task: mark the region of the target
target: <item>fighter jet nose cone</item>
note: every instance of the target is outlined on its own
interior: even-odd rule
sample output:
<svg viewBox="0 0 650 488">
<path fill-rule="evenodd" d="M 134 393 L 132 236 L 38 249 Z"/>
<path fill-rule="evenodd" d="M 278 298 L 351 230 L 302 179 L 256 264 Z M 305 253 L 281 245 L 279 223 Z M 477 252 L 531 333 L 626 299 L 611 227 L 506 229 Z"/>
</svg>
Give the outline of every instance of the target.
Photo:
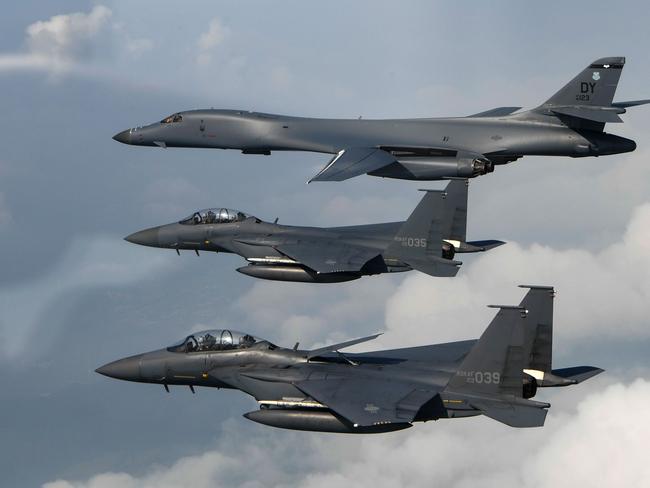
<svg viewBox="0 0 650 488">
<path fill-rule="evenodd" d="M 136 232 L 124 238 L 127 241 L 136 244 L 153 247 L 159 247 L 159 229 L 160 228 L 156 227 Z"/>
<path fill-rule="evenodd" d="M 113 136 L 113 139 L 118 142 L 119 142 L 126 144 L 130 144 L 131 142 L 130 134 L 130 130 L 125 130 Z"/>
<path fill-rule="evenodd" d="M 132 381 L 136 381 L 140 379 L 140 375 L 139 358 L 135 357 L 131 357 L 129 358 L 121 359 L 104 365 L 94 370 L 98 373 L 105 376 L 117 379 Z"/>
</svg>

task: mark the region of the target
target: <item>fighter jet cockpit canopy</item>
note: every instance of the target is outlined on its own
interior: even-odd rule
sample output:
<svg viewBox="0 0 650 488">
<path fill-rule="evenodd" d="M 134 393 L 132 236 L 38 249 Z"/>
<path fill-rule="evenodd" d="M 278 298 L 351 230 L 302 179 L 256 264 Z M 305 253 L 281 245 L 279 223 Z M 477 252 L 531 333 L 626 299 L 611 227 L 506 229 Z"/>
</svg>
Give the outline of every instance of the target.
<svg viewBox="0 0 650 488">
<path fill-rule="evenodd" d="M 198 352 L 221 351 L 240 349 L 245 349 L 253 347 L 264 347 L 268 349 L 275 349 L 276 346 L 265 340 L 256 337 L 249 334 L 227 329 L 214 329 L 193 333 L 180 342 L 167 348 L 169 352 L 180 352 L 185 353 Z"/>
<path fill-rule="evenodd" d="M 177 113 L 167 117 L 160 121 L 161 124 L 165 124 L 176 123 L 181 122 L 183 118 L 181 114 Z"/>
<path fill-rule="evenodd" d="M 209 209 L 199 210 L 190 216 L 180 221 L 179 224 L 192 225 L 207 224 L 232 223 L 242 221 L 252 216 L 236 210 L 223 208 L 213 208 Z"/>
</svg>

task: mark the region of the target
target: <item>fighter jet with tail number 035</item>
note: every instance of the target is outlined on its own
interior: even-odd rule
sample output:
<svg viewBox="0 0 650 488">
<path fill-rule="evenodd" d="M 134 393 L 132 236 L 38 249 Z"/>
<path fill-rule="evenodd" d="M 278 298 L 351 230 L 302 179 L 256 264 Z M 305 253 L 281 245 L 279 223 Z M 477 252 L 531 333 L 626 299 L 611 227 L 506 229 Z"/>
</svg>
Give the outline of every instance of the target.
<svg viewBox="0 0 650 488">
<path fill-rule="evenodd" d="M 412 180 L 437 180 L 449 177 L 474 177 L 492 172 L 495 166 L 508 163 L 527 155 L 580 157 L 608 155 L 633 151 L 637 147 L 634 141 L 604 132 L 605 123 L 623 122 L 620 117 L 630 107 L 650 103 L 650 100 L 612 102 L 625 61 L 625 57 L 607 57 L 593 62 L 547 101 L 532 110 L 519 112 L 520 107 L 501 107 L 465 117 L 379 120 L 361 119 L 356 120 L 304 118 L 236 110 L 194 110 L 176 113 L 156 123 L 123 131 L 113 137 L 121 143 L 142 146 L 211 148 L 240 150 L 245 154 L 269 154 L 273 151 L 304 151 L 334 154 L 333 159 L 309 181 L 341 181 L 363 174 L 382 177 Z"/>
<path fill-rule="evenodd" d="M 251 335 L 230 330 L 213 330 L 193 333 L 172 347 L 125 358 L 105 365 L 95 370 L 100 374 L 122 380 L 163 385 L 168 392 L 170 385 L 187 385 L 194 392 L 197 386 L 236 389 L 255 397 L 261 409 L 244 414 L 246 418 L 265 425 L 296 430 L 348 433 L 381 433 L 409 428 L 415 422 L 483 415 L 513 427 L 537 427 L 543 425 L 550 404 L 532 400 L 539 388 L 564 386 L 576 384 L 602 372 L 600 368 L 586 366 L 552 369 L 553 305 L 553 287 L 526 286 L 530 289 L 519 306 L 492 306 L 500 310 L 479 339 L 399 349 L 359 353 L 343 353 L 341 349 L 376 338 L 379 334 L 312 350 L 282 348 Z"/>
<path fill-rule="evenodd" d="M 128 242 L 154 247 L 186 250 L 234 253 L 244 257 L 250 264 L 236 270 L 252 277 L 272 280 L 323 283 L 333 283 L 353 280 L 365 275 L 416 270 L 435 276 L 455 276 L 461 263 L 453 259 L 456 253 L 480 252 L 502 245 L 502 240 L 466 241 L 468 179 L 451 180 L 444 191 L 427 191 L 407 221 L 376 224 L 326 228 L 289 226 L 266 222 L 237 210 L 218 208 L 198 211 L 179 222 L 142 230 L 125 237 Z"/>
</svg>

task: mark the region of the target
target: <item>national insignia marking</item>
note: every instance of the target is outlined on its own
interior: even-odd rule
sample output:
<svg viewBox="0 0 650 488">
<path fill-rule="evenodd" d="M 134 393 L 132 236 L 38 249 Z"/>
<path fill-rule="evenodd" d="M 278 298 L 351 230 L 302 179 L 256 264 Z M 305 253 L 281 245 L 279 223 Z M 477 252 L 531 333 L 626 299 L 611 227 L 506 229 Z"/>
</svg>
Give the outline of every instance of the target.
<svg viewBox="0 0 650 488">
<path fill-rule="evenodd" d="M 379 407 L 371 403 L 368 404 L 367 403 L 364 409 L 364 410 L 370 413 L 375 414 L 379 411 Z"/>
</svg>

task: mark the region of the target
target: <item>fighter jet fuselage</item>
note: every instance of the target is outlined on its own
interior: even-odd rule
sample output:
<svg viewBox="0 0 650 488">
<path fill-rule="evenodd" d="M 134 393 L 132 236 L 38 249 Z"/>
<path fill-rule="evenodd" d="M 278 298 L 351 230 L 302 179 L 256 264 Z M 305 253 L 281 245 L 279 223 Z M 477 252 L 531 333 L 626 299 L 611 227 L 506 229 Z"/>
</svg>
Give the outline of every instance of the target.
<svg viewBox="0 0 650 488">
<path fill-rule="evenodd" d="M 353 120 L 305 118 L 236 110 L 195 110 L 176 113 L 157 123 L 130 129 L 117 134 L 114 139 L 127 144 L 145 146 L 235 149 L 247 154 L 269 154 L 274 151 L 305 151 L 334 154 L 334 158 L 311 181 L 339 181 L 365 173 L 374 176 L 414 180 L 436 180 L 448 177 L 475 177 L 493 171 L 495 165 L 508 163 L 526 155 L 579 157 L 609 155 L 633 151 L 636 147 L 635 141 L 603 132 L 605 123 L 622 121 L 619 116 L 629 107 L 644 104 L 649 100 L 613 103 L 613 98 L 625 58 L 604 58 L 594 62 L 542 105 L 529 111 L 514 113 L 521 107 L 501 107 L 467 117 L 371 120 L 361 118 Z"/>
<path fill-rule="evenodd" d="M 237 270 L 242 273 L 254 277 L 273 280 L 329 283 L 355 280 L 365 275 L 412 270 L 407 264 L 385 252 L 402 222 L 372 226 L 358 226 L 350 228 L 325 228 L 288 226 L 262 221 L 254 217 L 248 217 L 241 222 L 192 225 L 174 223 L 142 231 L 127 237 L 130 242 L 164 248 L 195 251 L 206 251 L 238 254 L 248 260 L 250 264 Z M 356 272 L 335 271 L 319 274 L 307 269 L 300 263 L 277 250 L 277 246 L 290 242 L 303 243 L 305 247 L 312 245 L 316 251 L 320 242 L 324 243 L 331 242 L 345 243 L 351 247 L 358 246 L 383 257 Z M 441 241 L 439 245 L 441 249 L 445 243 Z"/>
<path fill-rule="evenodd" d="M 201 210 L 178 222 L 143 230 L 126 237 L 126 241 L 147 246 L 183 250 L 235 253 L 245 258 L 250 264 L 237 270 L 242 273 L 257 278 L 284 281 L 331 283 L 354 280 L 366 275 L 407 271 L 415 269 L 434 276 L 455 276 L 461 263 L 453 260 L 456 253 L 479 252 L 499 246 L 504 242 L 493 240 L 466 242 L 467 196 L 467 180 L 455 180 L 449 183 L 445 191 L 427 191 L 407 221 L 355 226 L 324 228 L 290 226 L 270 223 L 236 210 L 220 208 Z"/>
<path fill-rule="evenodd" d="M 343 348 L 376 338 L 379 334 L 312 350 L 282 348 L 252 335 L 225 329 L 192 333 L 179 343 L 170 347 L 121 359 L 98 368 L 98 373 L 117 379 L 170 386 L 209 387 L 237 389 L 255 397 L 260 409 L 245 414 L 246 418 L 267 425 L 289 429 L 349 433 L 379 433 L 409 428 L 413 422 L 484 415 L 514 427 L 533 427 L 543 425 L 549 404 L 532 400 L 539 388 L 573 385 L 600 373 L 602 369 L 586 366 L 552 369 L 553 288 L 533 286 L 519 306 L 495 306 L 499 311 L 480 339 L 364 353 L 342 353 Z"/>
</svg>

